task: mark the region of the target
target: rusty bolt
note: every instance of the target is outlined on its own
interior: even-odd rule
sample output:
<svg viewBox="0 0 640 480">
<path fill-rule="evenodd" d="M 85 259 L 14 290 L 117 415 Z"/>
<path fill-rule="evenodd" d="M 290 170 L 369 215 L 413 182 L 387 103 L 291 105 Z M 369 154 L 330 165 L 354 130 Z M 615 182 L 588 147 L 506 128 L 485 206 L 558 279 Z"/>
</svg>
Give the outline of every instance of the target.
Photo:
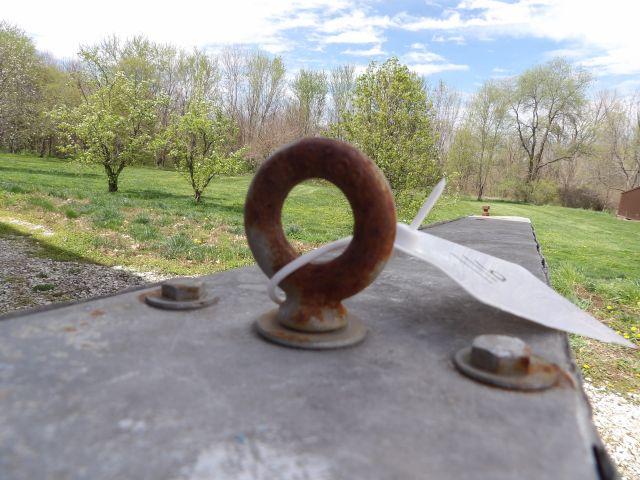
<svg viewBox="0 0 640 480">
<path fill-rule="evenodd" d="M 531 356 L 531 349 L 525 342 L 516 337 L 501 335 L 480 335 L 474 339 L 471 350 L 470 361 L 471 365 L 476 368 L 483 371 L 507 375 L 512 374 L 522 374 L 526 373 L 529 367 Z"/>
<path fill-rule="evenodd" d="M 489 209 L 490 211 L 490 207 L 489 205 L 486 205 L 482 206 L 482 208 L 483 211 L 482 216 L 490 216 Z"/>
<path fill-rule="evenodd" d="M 164 281 L 161 286 L 161 293 L 163 298 L 174 301 L 187 301 L 198 300 L 201 296 L 203 292 L 203 284 L 200 280 L 189 278 L 178 278 Z"/>
</svg>

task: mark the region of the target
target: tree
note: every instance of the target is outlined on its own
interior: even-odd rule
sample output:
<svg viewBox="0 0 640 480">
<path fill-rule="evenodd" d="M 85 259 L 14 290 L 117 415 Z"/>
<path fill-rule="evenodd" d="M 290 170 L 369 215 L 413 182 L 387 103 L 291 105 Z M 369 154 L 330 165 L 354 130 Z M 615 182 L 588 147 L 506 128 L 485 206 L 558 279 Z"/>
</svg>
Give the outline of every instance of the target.
<svg viewBox="0 0 640 480">
<path fill-rule="evenodd" d="M 428 92 L 431 98 L 431 105 L 433 120 L 436 151 L 437 151 L 437 159 L 439 166 L 443 166 L 446 160 L 450 148 L 453 141 L 460 113 L 461 101 L 460 94 L 449 87 L 441 80 L 436 86 Z"/>
<path fill-rule="evenodd" d="M 273 145 L 273 125 L 281 122 L 281 118 L 275 118 L 284 113 L 285 99 L 285 67 L 281 57 L 271 57 L 259 51 L 249 51 L 232 46 L 221 53 L 223 96 L 226 110 L 235 120 L 239 128 L 239 141 L 250 148 L 250 154 L 255 164 L 271 152 Z"/>
<path fill-rule="evenodd" d="M 41 95 L 41 85 L 43 65 L 32 41 L 25 33 L 15 26 L 0 22 L 0 147 L 5 147 L 12 153 L 29 146 L 30 140 L 33 133 L 32 127 L 36 122 L 39 112 L 39 103 Z"/>
<path fill-rule="evenodd" d="M 331 71 L 329 82 L 329 87 L 331 102 L 329 113 L 329 121 L 338 126 L 344 115 L 352 111 L 352 99 L 355 87 L 355 67 L 351 65 L 345 65 L 334 68 Z M 337 129 L 335 133 L 338 138 L 343 139 L 341 132 Z"/>
<path fill-rule="evenodd" d="M 489 175 L 494 163 L 497 151 L 502 141 L 508 106 L 505 89 L 495 81 L 487 81 L 473 97 L 469 105 L 467 124 L 475 144 L 475 153 L 472 158 L 472 162 L 475 179 L 475 189 L 478 201 L 482 199 Z"/>
<path fill-rule="evenodd" d="M 441 174 L 435 162 L 436 155 L 425 87 L 422 79 L 403 65 L 394 57 L 381 64 L 372 62 L 364 73 L 357 78 L 353 101 L 353 112 L 347 112 L 338 126 L 344 134 L 345 138 L 359 148 L 379 166 L 386 176 L 392 188 L 397 191 L 425 186 L 434 183 Z"/>
<path fill-rule="evenodd" d="M 465 122 L 457 129 L 451 146 L 448 150 L 446 168 L 447 175 L 449 183 L 453 180 L 457 190 L 474 191 L 475 168 L 474 163 L 474 159 L 477 153 L 477 146 L 476 139 L 468 123 L 469 122 Z M 469 184 L 473 185 L 469 188 Z"/>
<path fill-rule="evenodd" d="M 323 119 L 328 89 L 326 76 L 323 71 L 317 72 L 301 69 L 296 76 L 291 86 L 293 94 L 293 100 L 299 131 L 301 136 L 309 135 L 317 132 Z"/>
<path fill-rule="evenodd" d="M 602 94 L 602 102 L 604 106 L 604 115 L 598 132 L 599 162 L 596 168 L 598 180 L 609 189 L 620 191 L 628 190 L 640 185 L 640 96 L 636 95 L 620 98 L 614 93 Z"/>
<path fill-rule="evenodd" d="M 574 67 L 565 60 L 557 59 L 542 65 L 531 68 L 516 78 L 511 88 L 510 109 L 514 118 L 515 128 L 527 161 L 526 183 L 530 184 L 536 181 L 544 167 L 571 158 L 583 147 L 582 136 L 571 130 L 570 125 L 576 126 L 586 102 L 586 92 L 591 80 L 590 75 L 581 69 Z"/>
<path fill-rule="evenodd" d="M 170 157 L 174 159 L 178 170 L 188 179 L 194 192 L 194 197 L 196 204 L 200 202 L 202 194 L 214 177 L 221 175 L 233 175 L 241 173 L 246 170 L 246 163 L 244 159 L 244 149 L 234 149 L 237 132 L 237 126 L 232 119 L 219 108 L 214 106 L 201 95 L 195 95 L 186 107 L 185 115 L 177 116 L 166 132 L 164 137 Z"/>
<path fill-rule="evenodd" d="M 244 66 L 245 81 L 242 98 L 242 124 L 244 129 L 243 138 L 247 144 L 262 135 L 264 125 L 277 110 L 280 103 L 285 85 L 284 81 L 285 67 L 281 57 L 271 58 L 260 52 L 247 53 Z"/>
<path fill-rule="evenodd" d="M 151 94 L 148 82 L 144 81 L 137 82 L 119 72 L 114 75 L 109 84 L 102 85 L 86 97 L 84 102 L 79 107 L 61 112 L 61 129 L 67 133 L 67 144 L 65 151 L 86 163 L 102 165 L 108 178 L 108 192 L 118 191 L 118 178 L 123 169 L 127 166 L 141 161 L 150 154 L 151 141 L 154 133 L 156 100 Z"/>
<path fill-rule="evenodd" d="M 52 57 L 48 55 L 43 55 L 41 97 L 39 102 L 38 115 L 33 124 L 32 145 L 33 150 L 39 153 L 40 157 L 53 155 L 56 151 L 60 140 L 58 118 L 55 113 L 58 109 L 63 107 L 72 108 L 76 107 L 81 103 L 82 99 L 80 92 L 70 73 L 68 65 L 61 65 Z"/>
</svg>

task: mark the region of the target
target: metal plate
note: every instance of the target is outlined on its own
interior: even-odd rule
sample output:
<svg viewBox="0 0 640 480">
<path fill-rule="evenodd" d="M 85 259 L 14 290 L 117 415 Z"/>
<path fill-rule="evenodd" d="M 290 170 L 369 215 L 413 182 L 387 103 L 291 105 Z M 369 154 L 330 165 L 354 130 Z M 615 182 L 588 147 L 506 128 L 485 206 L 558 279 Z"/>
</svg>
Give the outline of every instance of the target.
<svg viewBox="0 0 640 480">
<path fill-rule="evenodd" d="M 145 295 L 145 302 L 152 307 L 168 310 L 190 310 L 203 308 L 215 304 L 219 301 L 219 297 L 210 292 L 205 293 L 202 298 L 195 300 L 185 300 L 177 301 L 164 298 L 161 294 L 161 290 L 159 289 Z"/>
<path fill-rule="evenodd" d="M 366 340 L 353 348 L 325 351 L 280 348 L 257 337 L 253 327 L 256 318 L 275 307 L 263 292 L 266 278 L 256 266 L 204 277 L 206 288 L 221 298 L 215 308 L 176 312 L 148 307 L 142 296 L 158 287 L 0 321 L 0 477 L 4 480 L 102 480 L 111 479 L 162 480 L 314 479 L 329 480 L 520 479 L 599 479 L 596 452 L 602 451 L 583 391 L 568 384 L 526 394 L 484 386 L 457 373 L 451 356 L 484 332 L 522 337 L 537 353 L 567 370 L 579 382 L 565 335 L 479 304 L 438 270 L 403 255 L 393 257 L 379 278 L 361 293 L 345 301 L 345 306 L 364 322 L 369 331 Z M 521 264 L 543 279 L 546 275 L 530 225 L 518 222 L 466 219 L 431 227 L 428 232 Z"/>
<path fill-rule="evenodd" d="M 363 341 L 367 333 L 367 329 L 361 320 L 353 314 L 348 313 L 346 317 L 347 325 L 339 330 L 318 333 L 300 332 L 284 327 L 277 321 L 277 308 L 261 316 L 255 323 L 256 331 L 264 338 L 274 343 L 285 346 L 303 349 L 318 350 L 336 349 L 355 345 Z"/>
</svg>

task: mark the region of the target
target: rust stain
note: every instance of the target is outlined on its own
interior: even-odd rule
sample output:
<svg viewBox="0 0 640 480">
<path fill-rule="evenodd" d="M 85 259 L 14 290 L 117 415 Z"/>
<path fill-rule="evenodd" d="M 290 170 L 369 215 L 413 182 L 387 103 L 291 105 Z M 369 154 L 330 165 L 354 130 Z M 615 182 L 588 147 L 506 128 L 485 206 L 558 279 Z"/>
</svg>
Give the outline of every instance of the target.
<svg viewBox="0 0 640 480">
<path fill-rule="evenodd" d="M 159 289 L 149 292 L 148 291 L 141 293 L 137 296 L 138 301 L 142 302 L 140 303 L 145 303 L 145 298 L 148 297 L 153 296 L 157 297 L 161 296 L 161 291 L 162 290 Z"/>
<path fill-rule="evenodd" d="M 95 318 L 98 317 L 102 316 L 106 313 L 104 310 L 100 309 L 95 309 L 90 312 L 90 316 Z"/>
<path fill-rule="evenodd" d="M 281 339 L 287 341 L 294 343 L 308 343 L 312 340 L 310 338 L 303 335 L 290 333 L 278 330 L 274 330 L 268 333 L 273 336 Z"/>
<path fill-rule="evenodd" d="M 76 332 L 77 330 L 77 328 L 73 326 L 67 326 L 62 329 L 66 332 L 72 333 L 70 332 Z"/>
</svg>

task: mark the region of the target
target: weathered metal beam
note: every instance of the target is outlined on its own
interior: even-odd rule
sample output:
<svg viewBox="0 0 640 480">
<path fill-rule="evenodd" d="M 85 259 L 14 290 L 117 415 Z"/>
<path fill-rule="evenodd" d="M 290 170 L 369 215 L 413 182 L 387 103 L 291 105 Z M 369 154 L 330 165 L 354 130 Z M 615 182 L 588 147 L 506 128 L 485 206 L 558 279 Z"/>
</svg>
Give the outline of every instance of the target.
<svg viewBox="0 0 640 480">
<path fill-rule="evenodd" d="M 265 294 L 265 277 L 256 266 L 203 277 L 204 288 L 220 301 L 202 309 L 179 311 L 157 309 L 145 303 L 144 297 L 156 287 L 0 321 L 0 477 L 4 480 L 62 479 L 406 479 L 611 479 L 614 473 L 603 454 L 564 334 L 522 320 L 476 302 L 445 275 L 417 260 L 395 254 L 380 277 L 368 288 L 344 303 L 370 330 L 365 342 L 349 349 L 321 351 L 287 349 L 261 340 L 251 328 L 256 318 L 274 307 Z M 524 393 L 487 386 L 461 375 L 453 365 L 452 356 L 480 334 L 503 334 L 522 338 L 535 354 L 557 364 L 568 376 L 566 381 L 544 391 Z M 429 228 L 431 233 L 520 264 L 544 280 L 545 270 L 530 223 L 468 218 Z"/>
</svg>

